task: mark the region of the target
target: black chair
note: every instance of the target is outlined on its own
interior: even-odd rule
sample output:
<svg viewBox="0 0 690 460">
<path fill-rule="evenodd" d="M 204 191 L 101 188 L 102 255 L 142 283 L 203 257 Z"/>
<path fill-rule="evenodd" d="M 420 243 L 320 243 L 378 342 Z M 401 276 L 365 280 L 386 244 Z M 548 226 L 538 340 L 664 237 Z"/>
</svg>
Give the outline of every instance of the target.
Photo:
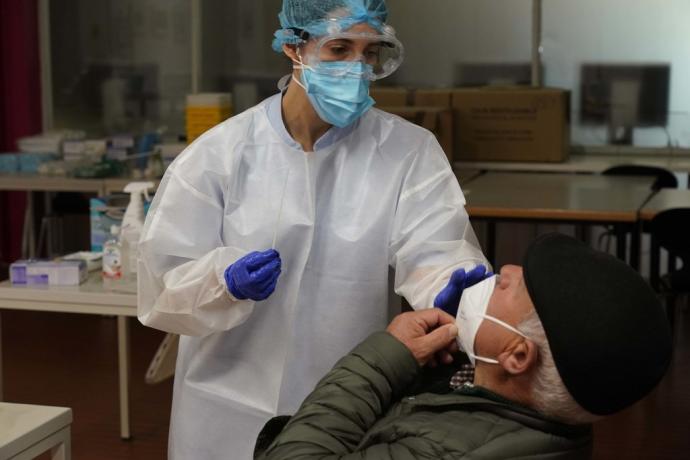
<svg viewBox="0 0 690 460">
<path fill-rule="evenodd" d="M 678 184 L 676 176 L 670 171 L 661 167 L 642 165 L 618 165 L 607 169 L 601 174 L 608 175 L 643 176 L 652 176 L 656 177 L 656 181 L 652 184 L 652 190 L 656 191 L 662 188 L 677 188 Z"/>
<path fill-rule="evenodd" d="M 651 256 L 651 280 L 652 286 L 665 297 L 667 312 L 671 326 L 674 322 L 676 303 L 679 296 L 685 296 L 687 301 L 690 289 L 690 226 L 690 207 L 670 209 L 659 213 L 651 220 L 650 229 L 652 239 Z M 664 277 L 659 277 L 659 258 L 660 248 L 666 249 L 669 253 L 668 273 Z M 676 269 L 676 257 L 681 259 L 682 265 L 681 269 Z"/>
<path fill-rule="evenodd" d="M 678 188 L 678 182 L 676 176 L 670 171 L 660 167 L 644 165 L 618 165 L 609 168 L 602 172 L 603 175 L 632 176 L 649 176 L 656 177 L 656 181 L 652 184 L 650 192 L 664 188 Z M 616 240 L 618 254 L 626 254 L 625 250 L 627 237 L 630 232 L 620 227 L 614 226 L 601 235 L 599 242 L 606 237 L 615 236 Z M 648 228 L 643 225 L 642 232 L 649 232 Z M 605 248 L 608 252 L 608 240 Z"/>
</svg>

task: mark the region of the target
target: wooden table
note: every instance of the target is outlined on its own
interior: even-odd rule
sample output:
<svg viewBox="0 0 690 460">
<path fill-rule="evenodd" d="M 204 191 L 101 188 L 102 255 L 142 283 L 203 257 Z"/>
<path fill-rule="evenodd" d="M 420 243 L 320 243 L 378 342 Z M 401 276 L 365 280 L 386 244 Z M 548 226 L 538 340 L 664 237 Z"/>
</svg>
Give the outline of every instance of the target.
<svg viewBox="0 0 690 460">
<path fill-rule="evenodd" d="M 467 201 L 466 209 L 472 219 L 480 219 L 489 221 L 489 246 L 486 251 L 490 261 L 495 261 L 495 223 L 503 220 L 587 224 L 611 224 L 629 229 L 633 236 L 631 248 L 631 266 L 639 267 L 639 235 L 638 212 L 653 194 L 651 188 L 654 178 L 648 177 L 610 176 L 582 174 L 516 173 L 488 172 L 466 183 L 463 188 Z M 625 241 L 617 241 L 619 258 L 625 256 Z"/>
<path fill-rule="evenodd" d="M 687 207 L 690 207 L 690 189 L 661 189 L 641 208 L 639 216 L 642 221 L 651 221 L 654 217 L 658 213 L 668 209 Z"/>
<path fill-rule="evenodd" d="M 16 404 L 0 403 L 0 460 L 30 460 L 50 450 L 51 460 L 71 460 L 71 435 L 72 412 L 69 408 Z"/>
<path fill-rule="evenodd" d="M 128 318 L 137 316 L 137 296 L 133 293 L 108 292 L 104 291 L 99 273 L 91 275 L 88 281 L 79 286 L 70 287 L 54 286 L 32 286 L 24 287 L 11 285 L 8 281 L 0 283 L 0 309 L 41 311 L 105 315 L 113 315 L 117 317 L 120 421 L 120 434 L 123 439 L 130 439 L 129 402 L 129 331 Z M 2 365 L 1 336 L 0 339 L 0 401 L 2 398 Z"/>
</svg>

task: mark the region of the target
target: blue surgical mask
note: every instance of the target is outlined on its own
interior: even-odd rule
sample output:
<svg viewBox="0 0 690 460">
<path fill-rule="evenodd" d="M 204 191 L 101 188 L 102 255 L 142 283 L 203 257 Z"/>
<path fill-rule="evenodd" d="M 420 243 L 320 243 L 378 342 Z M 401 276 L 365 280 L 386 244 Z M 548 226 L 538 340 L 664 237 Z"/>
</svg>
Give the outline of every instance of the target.
<svg viewBox="0 0 690 460">
<path fill-rule="evenodd" d="M 360 62 L 332 61 L 334 62 L 321 62 L 317 69 L 300 62 L 294 68 L 302 70 L 302 82 L 295 78 L 296 83 L 303 87 L 313 107 L 321 119 L 335 126 L 343 128 L 350 125 L 370 109 L 375 102 L 369 95 L 370 80 L 367 76 L 371 71 L 371 65 Z"/>
</svg>

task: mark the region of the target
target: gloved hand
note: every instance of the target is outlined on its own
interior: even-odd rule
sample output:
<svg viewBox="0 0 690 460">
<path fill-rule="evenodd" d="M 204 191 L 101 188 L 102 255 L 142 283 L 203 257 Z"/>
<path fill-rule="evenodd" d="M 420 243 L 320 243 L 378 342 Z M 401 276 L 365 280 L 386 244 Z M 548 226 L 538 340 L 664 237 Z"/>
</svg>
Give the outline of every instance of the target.
<svg viewBox="0 0 690 460">
<path fill-rule="evenodd" d="M 279 253 L 273 249 L 262 252 L 252 252 L 241 258 L 229 266 L 225 271 L 224 276 L 228 289 L 233 296 L 239 300 L 250 299 L 256 301 L 264 300 L 272 294 L 276 286 L 281 270 L 281 261 Z"/>
<path fill-rule="evenodd" d="M 434 307 L 438 308 L 455 317 L 459 306 L 461 295 L 464 289 L 470 287 L 487 278 L 494 275 L 492 272 L 487 272 L 486 266 L 479 264 L 467 273 L 463 267 L 454 271 L 447 285 L 436 297 L 434 301 Z"/>
</svg>

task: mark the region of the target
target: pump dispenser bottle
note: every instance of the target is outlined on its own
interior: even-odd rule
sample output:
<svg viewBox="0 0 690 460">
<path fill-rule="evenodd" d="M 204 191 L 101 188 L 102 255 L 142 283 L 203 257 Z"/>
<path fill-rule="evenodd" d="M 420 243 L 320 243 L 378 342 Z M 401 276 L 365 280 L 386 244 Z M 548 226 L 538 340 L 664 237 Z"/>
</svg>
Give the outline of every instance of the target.
<svg viewBox="0 0 690 460">
<path fill-rule="evenodd" d="M 123 278 L 122 289 L 130 292 L 136 292 L 137 286 L 138 243 L 144 224 L 144 198 L 148 196 L 148 191 L 154 187 L 153 182 L 132 182 L 125 187 L 124 191 L 130 194 L 130 201 L 127 207 L 123 220 L 120 239 L 122 246 L 122 268 Z"/>
</svg>

